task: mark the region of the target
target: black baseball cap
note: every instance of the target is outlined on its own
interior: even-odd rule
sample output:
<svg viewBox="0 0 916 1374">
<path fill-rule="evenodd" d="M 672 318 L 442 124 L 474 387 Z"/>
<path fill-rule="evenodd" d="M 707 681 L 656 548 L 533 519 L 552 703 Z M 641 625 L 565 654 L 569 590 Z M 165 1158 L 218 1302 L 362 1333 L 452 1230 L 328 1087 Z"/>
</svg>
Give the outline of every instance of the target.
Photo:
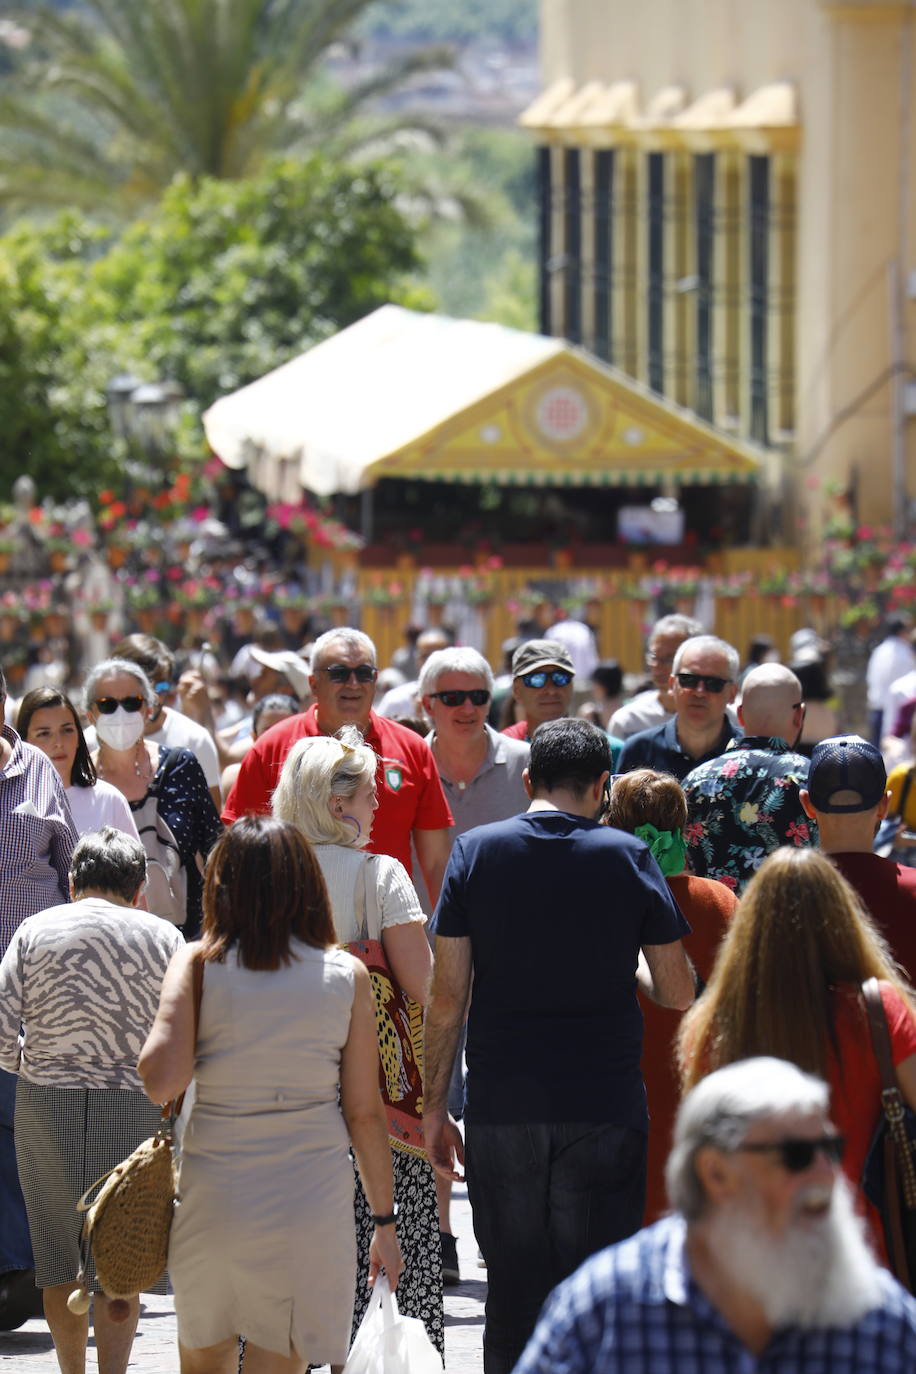
<svg viewBox="0 0 916 1374">
<path fill-rule="evenodd" d="M 887 782 L 886 768 L 881 753 L 874 745 L 855 735 L 828 738 L 816 745 L 812 752 L 806 788 L 815 811 L 837 814 L 862 812 L 875 808 L 885 793 Z"/>
</svg>

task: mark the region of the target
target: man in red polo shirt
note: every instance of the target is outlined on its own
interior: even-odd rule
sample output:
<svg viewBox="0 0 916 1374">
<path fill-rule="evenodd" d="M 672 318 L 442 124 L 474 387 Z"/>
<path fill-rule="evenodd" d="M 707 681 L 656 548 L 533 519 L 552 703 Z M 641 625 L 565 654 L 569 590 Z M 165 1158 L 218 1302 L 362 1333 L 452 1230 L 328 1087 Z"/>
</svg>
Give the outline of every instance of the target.
<svg viewBox="0 0 916 1374">
<path fill-rule="evenodd" d="M 453 821 L 444 795 L 433 755 L 425 741 L 411 730 L 376 714 L 371 708 L 377 674 L 375 646 L 365 634 L 349 627 L 329 631 L 317 640 L 313 650 L 309 683 L 315 703 L 307 710 L 268 729 L 247 753 L 221 816 L 227 825 L 246 814 L 267 812 L 284 762 L 294 742 L 306 736 L 332 735 L 344 725 L 356 724 L 380 759 L 377 774 L 378 802 L 369 850 L 395 857 L 411 872 L 411 838 L 433 902 L 437 899 L 450 849 L 448 833 Z"/>
</svg>

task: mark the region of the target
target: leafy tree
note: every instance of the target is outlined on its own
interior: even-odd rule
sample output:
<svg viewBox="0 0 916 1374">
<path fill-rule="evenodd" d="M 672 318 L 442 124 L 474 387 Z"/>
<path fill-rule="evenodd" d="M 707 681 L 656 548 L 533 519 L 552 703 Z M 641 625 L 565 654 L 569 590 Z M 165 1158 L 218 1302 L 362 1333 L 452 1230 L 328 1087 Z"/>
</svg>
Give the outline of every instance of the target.
<svg viewBox="0 0 916 1374">
<path fill-rule="evenodd" d="M 0 434 L 0 492 L 7 497 L 15 477 L 26 471 L 33 477 L 40 493 L 60 498 L 92 494 L 117 476 L 106 413 L 104 385 L 116 367 L 117 341 L 110 336 L 107 347 L 93 318 L 86 292 L 86 262 L 104 243 L 104 235 L 70 214 L 50 227 L 20 225 L 0 239 Z"/>
<path fill-rule="evenodd" d="M 202 405 L 253 379 L 391 299 L 422 301 L 402 284 L 418 267 L 414 232 L 396 205 L 401 186 L 393 172 L 380 165 L 342 168 L 315 156 L 304 163 L 282 162 L 243 182 L 177 178 L 154 213 L 134 223 L 95 269 L 95 281 L 110 302 L 110 314 L 127 325 L 148 366 L 181 382 Z"/>
<path fill-rule="evenodd" d="M 15 17 L 30 28 L 34 40 L 17 73 L 0 82 L 0 200 L 28 205 L 53 204 L 93 208 L 110 201 L 114 192 L 128 208 L 153 202 L 177 174 L 233 179 L 250 175 L 276 154 L 324 146 L 367 100 L 396 85 L 415 71 L 443 66 L 450 58 L 442 49 L 411 54 L 347 92 L 327 90 L 315 106 L 305 99 L 307 86 L 330 46 L 346 32 L 371 0 L 144 0 L 85 0 L 79 8 L 62 11 L 44 2 L 21 9 Z"/>
<path fill-rule="evenodd" d="M 398 209 L 399 180 L 382 165 L 347 168 L 314 157 L 304 164 L 282 162 L 243 182 L 177 179 L 158 208 L 119 237 L 68 214 L 43 227 L 25 222 L 0 238 L 0 431 L 6 440 L 0 454 L 0 491 L 27 467 L 44 495 L 89 494 L 114 480 L 113 445 L 105 408 L 105 384 L 118 370 L 177 378 L 187 389 L 193 414 L 223 393 L 255 378 L 391 298 L 415 305 L 430 303 L 406 284 L 417 265 L 413 230 Z"/>
</svg>

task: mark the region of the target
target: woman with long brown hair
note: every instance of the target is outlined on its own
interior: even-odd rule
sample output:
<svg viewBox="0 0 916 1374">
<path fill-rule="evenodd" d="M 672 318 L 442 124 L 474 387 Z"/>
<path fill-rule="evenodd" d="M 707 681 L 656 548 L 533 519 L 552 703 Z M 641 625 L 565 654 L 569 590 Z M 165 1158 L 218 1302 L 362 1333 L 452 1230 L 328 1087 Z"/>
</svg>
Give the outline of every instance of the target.
<svg viewBox="0 0 916 1374">
<path fill-rule="evenodd" d="M 693 963 L 701 987 L 709 979 L 720 943 L 736 905 L 735 895 L 721 882 L 687 873 L 684 834 L 688 814 L 685 794 L 679 782 L 672 775 L 640 768 L 615 779 L 605 816 L 609 825 L 636 835 L 647 843 L 692 931 L 684 940 L 684 948 Z M 673 1127 L 679 1096 L 674 1047 L 682 1013 L 654 1004 L 639 993 L 644 1022 L 642 1067 L 649 1112 L 645 1222 L 655 1221 L 668 1210 L 664 1167 L 671 1149 Z"/>
<path fill-rule="evenodd" d="M 138 1065 L 148 1095 L 159 1103 L 176 1097 L 195 1077 L 196 1095 L 183 1140 L 178 1206 L 170 1243 L 169 1268 L 174 1286 L 182 1374 L 235 1374 L 238 1337 L 246 1338 L 245 1368 L 252 1374 L 301 1374 L 307 1362 L 343 1364 L 349 1344 L 356 1260 L 353 1226 L 353 1175 L 347 1147 L 352 1144 L 375 1224 L 370 1251 L 370 1282 L 383 1267 L 394 1288 L 402 1266 L 394 1225 L 392 1169 L 384 1113 L 379 1095 L 375 1011 L 367 970 L 338 947 L 325 883 L 311 847 L 297 827 L 272 817 L 241 818 L 214 846 L 206 871 L 202 939 L 178 952 L 168 970 L 158 1014 Z M 200 962 L 202 977 L 196 1040 L 194 964 Z"/>
<path fill-rule="evenodd" d="M 830 861 L 814 849 L 780 847 L 765 860 L 743 894 L 703 996 L 682 1019 L 679 1048 L 684 1090 L 688 1090 L 703 1076 L 727 1063 L 762 1054 L 788 1060 L 830 1083 L 832 1118 L 846 1141 L 842 1167 L 855 1187 L 859 1188 L 868 1146 L 881 1113 L 881 1087 L 861 987 L 868 978 L 877 977 L 890 1035 L 897 1082 L 906 1101 L 916 1109 L 916 1021 L 912 993 L 870 917 L 863 910 L 854 891 Z"/>
</svg>

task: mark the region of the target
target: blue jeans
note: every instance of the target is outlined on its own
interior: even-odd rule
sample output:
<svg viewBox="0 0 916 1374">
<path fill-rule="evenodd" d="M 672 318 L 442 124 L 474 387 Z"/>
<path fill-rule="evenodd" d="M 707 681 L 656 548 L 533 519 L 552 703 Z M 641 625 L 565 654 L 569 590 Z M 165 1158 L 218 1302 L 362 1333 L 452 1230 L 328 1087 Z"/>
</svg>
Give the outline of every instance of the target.
<svg viewBox="0 0 916 1374">
<path fill-rule="evenodd" d="M 465 1158 L 468 1189 L 476 1237 L 488 1269 L 484 1355 L 484 1374 L 510 1374 L 533 1331 L 541 1308 L 550 1291 L 593 1253 L 632 1234 L 641 1226 L 645 1199 L 646 1135 L 636 1130 L 606 1124 L 584 1123 L 489 1125 L 465 1123 Z"/>
<path fill-rule="evenodd" d="M 0 1068 L 0 1274 L 11 1270 L 28 1269 L 34 1266 L 27 1215 L 18 1177 L 13 1129 L 17 1076 Z"/>
</svg>

